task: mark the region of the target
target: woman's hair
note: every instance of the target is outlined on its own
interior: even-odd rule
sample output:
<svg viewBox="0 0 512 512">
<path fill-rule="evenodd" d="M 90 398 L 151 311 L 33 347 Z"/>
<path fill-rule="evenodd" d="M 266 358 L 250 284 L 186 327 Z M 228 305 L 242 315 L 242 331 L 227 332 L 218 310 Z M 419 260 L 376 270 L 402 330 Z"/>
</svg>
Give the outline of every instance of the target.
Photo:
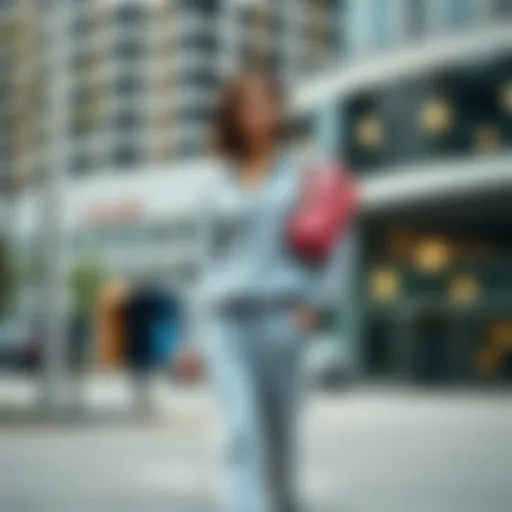
<svg viewBox="0 0 512 512">
<path fill-rule="evenodd" d="M 276 103 L 279 109 L 284 109 L 284 103 L 283 94 L 280 82 L 272 75 L 260 70 L 249 70 L 236 76 L 227 82 L 221 92 L 217 109 L 213 122 L 213 135 L 212 139 L 214 152 L 218 155 L 230 158 L 238 158 L 242 156 L 245 150 L 245 143 L 244 136 L 239 127 L 237 118 L 241 101 L 246 89 L 252 80 L 257 80 L 262 82 L 267 90 L 269 95 Z M 278 128 L 276 135 L 280 140 L 284 138 L 286 131 L 284 120 Z"/>
</svg>

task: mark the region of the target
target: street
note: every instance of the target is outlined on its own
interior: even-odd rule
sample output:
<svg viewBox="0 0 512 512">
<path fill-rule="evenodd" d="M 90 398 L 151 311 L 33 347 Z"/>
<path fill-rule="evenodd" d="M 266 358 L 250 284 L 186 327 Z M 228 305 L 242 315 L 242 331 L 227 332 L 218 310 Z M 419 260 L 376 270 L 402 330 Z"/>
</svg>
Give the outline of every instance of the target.
<svg viewBox="0 0 512 512">
<path fill-rule="evenodd" d="M 339 394 L 313 393 L 306 407 L 303 437 L 304 454 L 303 475 L 305 512 L 510 512 L 512 504 L 512 402 L 504 392 L 471 393 L 466 391 L 428 392 L 393 389 L 367 389 L 350 390 Z M 1 512 L 187 512 L 220 511 L 225 498 L 225 484 L 222 469 L 222 446 L 218 419 L 208 392 L 200 390 L 171 391 L 180 395 L 164 418 L 147 423 L 96 424 L 75 426 L 4 426 L 0 431 L 0 508 Z"/>
</svg>

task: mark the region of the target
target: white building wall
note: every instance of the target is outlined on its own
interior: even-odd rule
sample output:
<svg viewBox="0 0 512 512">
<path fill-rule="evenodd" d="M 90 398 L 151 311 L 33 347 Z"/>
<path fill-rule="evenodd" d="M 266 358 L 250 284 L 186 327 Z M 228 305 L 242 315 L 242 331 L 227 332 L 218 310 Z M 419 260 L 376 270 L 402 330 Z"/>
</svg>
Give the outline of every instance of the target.
<svg viewBox="0 0 512 512">
<path fill-rule="evenodd" d="M 122 276 L 155 275 L 170 279 L 174 268 L 178 271 L 182 267 L 193 268 L 196 260 L 197 240 L 195 233 L 204 193 L 216 178 L 218 169 L 209 162 L 196 162 L 185 165 L 147 168 L 131 175 L 106 174 L 82 180 L 69 180 L 65 185 L 62 208 L 64 245 L 68 267 L 77 261 L 91 259 L 103 266 L 110 274 Z M 38 236 L 44 221 L 41 217 L 41 191 L 30 191 L 16 205 L 16 245 L 21 256 L 32 257 L 38 246 Z M 179 235 L 173 234 L 173 225 L 178 229 L 183 225 L 190 226 L 192 232 Z M 77 243 L 84 237 L 89 237 L 87 243 Z M 125 231 L 129 236 L 122 238 Z"/>
</svg>

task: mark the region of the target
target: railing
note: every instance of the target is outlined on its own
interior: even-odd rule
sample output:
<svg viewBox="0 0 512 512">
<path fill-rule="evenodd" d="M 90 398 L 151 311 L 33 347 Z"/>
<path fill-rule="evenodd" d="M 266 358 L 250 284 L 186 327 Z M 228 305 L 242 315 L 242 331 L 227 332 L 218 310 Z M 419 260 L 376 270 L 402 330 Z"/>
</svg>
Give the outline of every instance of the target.
<svg viewBox="0 0 512 512">
<path fill-rule="evenodd" d="M 489 25 L 508 17 L 512 18 L 512 8 L 509 0 L 349 0 L 345 14 L 346 35 L 345 40 L 345 53 L 348 59 L 387 51 L 398 46 L 406 45 L 411 42 L 434 37 L 459 30 Z"/>
</svg>

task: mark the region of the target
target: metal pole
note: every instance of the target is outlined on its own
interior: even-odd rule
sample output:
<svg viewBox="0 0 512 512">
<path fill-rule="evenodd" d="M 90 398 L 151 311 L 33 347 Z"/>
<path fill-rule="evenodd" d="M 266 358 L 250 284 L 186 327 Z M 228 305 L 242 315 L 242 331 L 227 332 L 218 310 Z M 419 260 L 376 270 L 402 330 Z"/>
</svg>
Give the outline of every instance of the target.
<svg viewBox="0 0 512 512">
<path fill-rule="evenodd" d="M 43 56 L 47 59 L 48 71 L 48 107 L 45 120 L 49 134 L 42 202 L 42 232 L 43 267 L 44 271 L 42 297 L 42 311 L 44 335 L 44 345 L 43 354 L 44 364 L 42 384 L 42 406 L 47 413 L 52 414 L 63 412 L 67 404 L 66 392 L 65 343 L 65 319 L 62 220 L 63 195 L 61 191 L 64 171 L 66 167 L 66 156 L 67 106 L 69 73 L 67 67 L 67 61 L 69 46 L 66 42 L 67 36 L 67 1 L 53 3 L 42 18 L 49 42 L 48 53 Z"/>
</svg>

